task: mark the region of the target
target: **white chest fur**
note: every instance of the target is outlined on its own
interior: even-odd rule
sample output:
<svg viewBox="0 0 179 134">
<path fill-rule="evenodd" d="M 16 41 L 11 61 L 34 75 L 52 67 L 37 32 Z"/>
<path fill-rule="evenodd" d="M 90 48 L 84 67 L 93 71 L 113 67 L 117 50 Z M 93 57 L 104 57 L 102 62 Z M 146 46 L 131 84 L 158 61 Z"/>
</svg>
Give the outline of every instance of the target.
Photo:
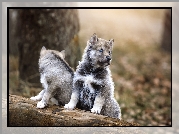
<svg viewBox="0 0 179 134">
<path fill-rule="evenodd" d="M 91 84 L 93 81 L 94 83 L 94 77 L 91 75 L 86 75 L 88 76 L 84 77 L 84 85 L 86 89 L 88 87 L 90 91 L 90 93 L 94 93 L 95 92 Z"/>
</svg>

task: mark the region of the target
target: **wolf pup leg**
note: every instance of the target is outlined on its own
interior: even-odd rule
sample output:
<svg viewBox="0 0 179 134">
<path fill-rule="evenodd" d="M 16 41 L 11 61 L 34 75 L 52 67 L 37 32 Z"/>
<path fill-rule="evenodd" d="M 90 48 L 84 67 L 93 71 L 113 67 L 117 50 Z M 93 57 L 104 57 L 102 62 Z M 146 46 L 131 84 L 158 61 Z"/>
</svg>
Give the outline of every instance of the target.
<svg viewBox="0 0 179 134">
<path fill-rule="evenodd" d="M 32 100 L 36 101 L 40 101 L 42 99 L 45 92 L 45 89 L 43 90 L 36 96 L 29 98 Z"/>
</svg>

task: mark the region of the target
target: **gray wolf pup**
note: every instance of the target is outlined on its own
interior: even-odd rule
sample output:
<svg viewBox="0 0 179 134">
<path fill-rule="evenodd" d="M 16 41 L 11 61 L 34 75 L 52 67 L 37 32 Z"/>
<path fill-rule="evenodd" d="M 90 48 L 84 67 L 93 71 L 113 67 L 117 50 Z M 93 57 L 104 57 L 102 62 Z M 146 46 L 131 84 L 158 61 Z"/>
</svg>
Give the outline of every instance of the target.
<svg viewBox="0 0 179 134">
<path fill-rule="evenodd" d="M 37 104 L 37 108 L 43 108 L 48 105 L 50 101 L 49 101 L 50 99 L 52 103 L 58 105 L 64 105 L 70 101 L 70 97 L 72 92 L 72 84 L 74 73 L 73 69 L 69 67 L 68 63 L 66 63 L 64 59 L 65 57 L 65 53 L 64 51 L 60 52 L 53 50 L 48 50 L 44 47 L 43 46 L 40 53 L 39 64 L 40 79 L 44 89 L 36 96 L 34 97 L 29 98 L 36 101 L 40 101 Z"/>
<path fill-rule="evenodd" d="M 87 45 L 84 51 L 83 55 L 82 60 L 77 67 L 75 74 L 74 72 L 73 86 L 71 98 L 69 103 L 64 106 L 65 108 L 70 109 L 74 109 L 74 107 L 77 107 L 84 110 L 89 110 L 93 113 L 99 113 L 103 115 L 115 118 L 117 118 L 121 119 L 121 111 L 119 106 L 117 102 L 114 97 L 114 84 L 111 77 L 111 73 L 109 67 L 111 61 L 113 44 L 114 40 L 112 39 L 108 41 L 104 40 L 105 39 L 97 38 L 97 34 L 93 34 L 93 35 L 88 42 L 87 40 Z"/>
</svg>

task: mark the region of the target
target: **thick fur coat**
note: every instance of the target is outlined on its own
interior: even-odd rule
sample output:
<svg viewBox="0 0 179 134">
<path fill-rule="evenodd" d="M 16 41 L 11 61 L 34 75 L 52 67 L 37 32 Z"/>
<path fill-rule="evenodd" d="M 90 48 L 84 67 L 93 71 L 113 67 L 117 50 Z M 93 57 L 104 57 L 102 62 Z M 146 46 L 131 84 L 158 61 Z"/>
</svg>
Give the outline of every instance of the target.
<svg viewBox="0 0 179 134">
<path fill-rule="evenodd" d="M 74 73 L 73 69 L 68 65 L 64 59 L 65 58 L 65 54 L 64 51 L 60 52 L 53 50 L 48 50 L 44 47 L 43 46 L 40 53 L 39 64 L 40 80 L 44 89 L 36 96 L 35 97 L 31 97 L 32 100 L 39 101 L 37 104 L 37 108 L 43 108 L 48 105 L 50 101 L 49 101 L 50 99 L 52 103 L 58 105 L 64 105 L 70 101 L 70 97 L 72 92 L 72 84 Z"/>
</svg>

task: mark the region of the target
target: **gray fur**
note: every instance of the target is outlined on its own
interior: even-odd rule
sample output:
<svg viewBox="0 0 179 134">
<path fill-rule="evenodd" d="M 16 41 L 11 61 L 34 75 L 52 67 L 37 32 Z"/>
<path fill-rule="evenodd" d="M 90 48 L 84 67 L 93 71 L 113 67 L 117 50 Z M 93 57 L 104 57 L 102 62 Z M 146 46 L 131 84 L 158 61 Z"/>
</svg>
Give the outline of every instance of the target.
<svg viewBox="0 0 179 134">
<path fill-rule="evenodd" d="M 77 107 L 85 110 L 89 110 L 94 113 L 99 113 L 110 117 L 117 118 L 121 119 L 121 111 L 119 105 L 115 99 L 114 96 L 114 84 L 112 80 L 111 73 L 109 67 L 111 61 L 113 44 L 114 40 L 112 39 L 108 41 L 107 41 L 103 39 L 99 38 L 98 39 L 96 34 L 94 34 L 87 43 L 82 59 L 82 60 L 77 67 L 76 71 L 74 74 L 73 84 L 73 88 L 71 98 L 69 103 L 65 105 L 65 108 L 70 109 L 74 109 L 72 108 Z"/>
<path fill-rule="evenodd" d="M 69 102 L 72 91 L 72 84 L 74 72 L 65 61 L 64 58 L 65 58 L 65 54 L 64 50 L 61 52 L 60 52 L 53 50 L 46 50 L 45 46 L 44 48 L 43 46 L 40 53 L 39 64 L 39 70 L 42 84 L 44 89 L 36 96 L 35 97 L 31 97 L 32 100 L 39 101 L 41 101 L 37 103 L 37 108 L 43 108 L 49 104 L 49 100 L 51 100 L 52 103 L 58 105 L 64 105 Z"/>
</svg>

